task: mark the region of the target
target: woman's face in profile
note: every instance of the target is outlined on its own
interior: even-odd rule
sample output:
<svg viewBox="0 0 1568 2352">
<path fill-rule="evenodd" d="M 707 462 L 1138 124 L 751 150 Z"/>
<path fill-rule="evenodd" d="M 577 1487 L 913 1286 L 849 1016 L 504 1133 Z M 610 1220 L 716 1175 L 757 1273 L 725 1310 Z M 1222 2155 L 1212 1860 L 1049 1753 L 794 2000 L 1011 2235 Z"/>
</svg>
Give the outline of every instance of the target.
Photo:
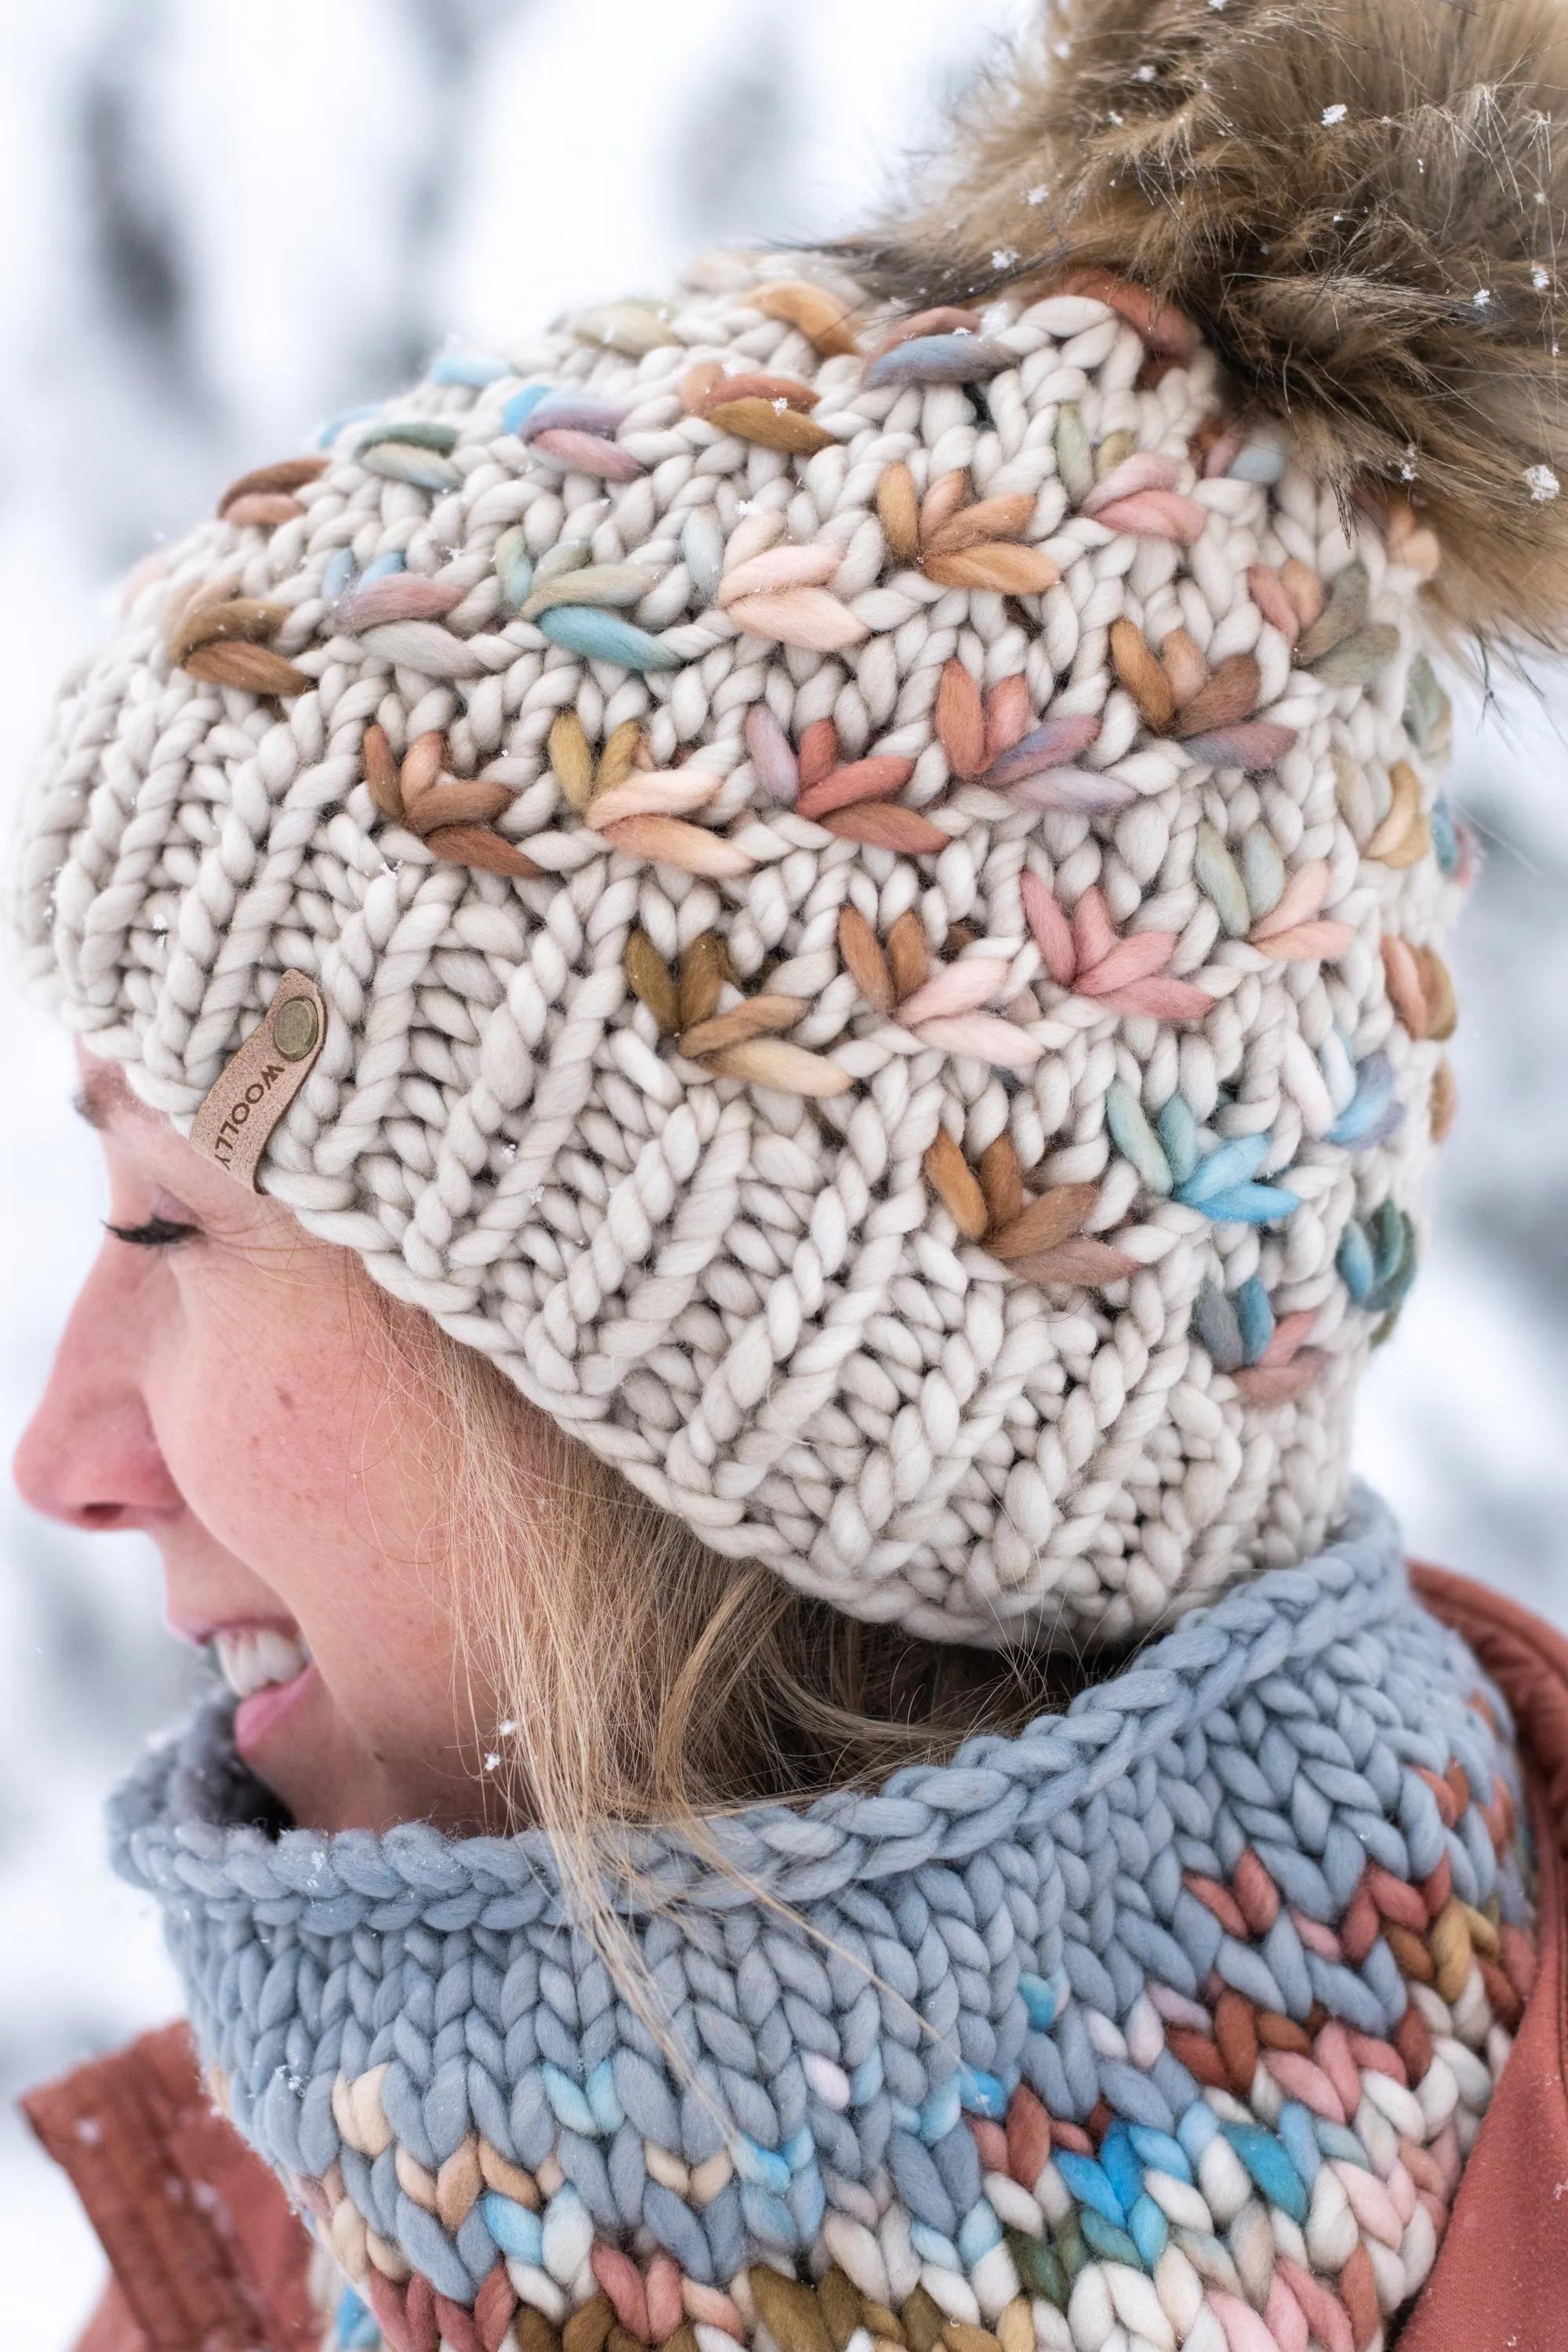
<svg viewBox="0 0 1568 2352">
<path fill-rule="evenodd" d="M 407 1310 L 377 1299 L 356 1256 L 310 1238 L 280 1206 L 247 1192 L 135 1099 L 117 1066 L 83 1054 L 81 1106 L 103 1146 L 110 1187 L 109 1229 L 62 1337 L 48 1384 L 16 1456 L 16 1484 L 31 1507 L 74 1528 L 143 1529 L 161 1553 L 171 1630 L 212 1650 L 239 1699 L 235 1733 L 242 1755 L 303 1826 L 377 1828 L 421 1816 L 458 1827 L 476 1818 L 477 1734 L 451 1590 L 437 1399 L 386 1326 Z"/>
</svg>

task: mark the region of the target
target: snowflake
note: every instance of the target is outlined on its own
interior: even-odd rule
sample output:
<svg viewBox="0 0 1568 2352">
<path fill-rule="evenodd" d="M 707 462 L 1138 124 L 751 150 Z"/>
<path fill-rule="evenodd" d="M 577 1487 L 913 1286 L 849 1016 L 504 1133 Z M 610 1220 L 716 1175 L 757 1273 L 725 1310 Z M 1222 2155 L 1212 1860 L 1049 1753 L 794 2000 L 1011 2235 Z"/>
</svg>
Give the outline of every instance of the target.
<svg viewBox="0 0 1568 2352">
<path fill-rule="evenodd" d="M 1152 83 L 1155 78 L 1155 68 L 1151 64 L 1145 63 L 1136 69 L 1135 79 L 1141 83 Z"/>
<path fill-rule="evenodd" d="M 1016 266 L 1020 258 L 1017 250 L 1012 247 L 999 247 L 993 252 L 991 258 L 993 269 L 1004 271 Z"/>
<path fill-rule="evenodd" d="M 502 1759 L 499 1753 L 491 1752 L 486 1754 L 483 1759 L 483 1767 L 486 1771 L 492 1771 L 500 1768 Z"/>
<path fill-rule="evenodd" d="M 1226 0 L 1208 0 L 1209 6 L 1216 12 L 1223 11 L 1226 4 Z"/>
<path fill-rule="evenodd" d="M 1524 478 L 1530 489 L 1532 502 L 1544 503 L 1554 499 L 1559 496 L 1561 486 L 1555 472 L 1546 464 L 1538 464 L 1525 468 Z"/>
<path fill-rule="evenodd" d="M 1532 267 L 1531 274 L 1531 285 L 1538 290 L 1545 290 L 1551 284 L 1550 274 L 1546 268 L 1538 263 Z"/>
<path fill-rule="evenodd" d="M 1026 202 L 1032 205 L 1037 205 L 1045 202 L 1048 192 L 1047 184 L 1042 183 L 1026 191 Z"/>
<path fill-rule="evenodd" d="M 1490 307 L 1493 299 L 1491 289 L 1484 288 L 1477 290 L 1472 298 L 1473 305 L 1478 310 L 1483 310 Z"/>
<path fill-rule="evenodd" d="M 1408 442 L 1400 470 L 1401 478 L 1407 482 L 1416 478 L 1416 450 L 1414 442 Z"/>
<path fill-rule="evenodd" d="M 1335 127 L 1346 119 L 1349 108 L 1343 103 L 1338 103 L 1325 107 L 1321 117 L 1323 127 Z"/>
</svg>

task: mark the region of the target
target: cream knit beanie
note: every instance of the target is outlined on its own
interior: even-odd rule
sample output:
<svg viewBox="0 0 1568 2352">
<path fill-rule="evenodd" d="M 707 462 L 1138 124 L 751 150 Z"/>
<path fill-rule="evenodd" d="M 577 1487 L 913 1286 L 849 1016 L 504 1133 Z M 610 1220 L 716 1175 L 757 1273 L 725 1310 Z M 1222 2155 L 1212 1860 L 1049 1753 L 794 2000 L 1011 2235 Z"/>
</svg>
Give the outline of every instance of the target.
<svg viewBox="0 0 1568 2352">
<path fill-rule="evenodd" d="M 1324 465 L 1321 406 L 1293 436 L 1226 372 L 1226 305 L 1162 261 L 1159 301 L 1125 278 L 1037 263 L 1093 200 L 1053 159 L 1082 86 L 1024 79 L 1028 133 L 983 115 L 961 169 L 992 250 L 942 261 L 942 305 L 910 315 L 935 241 L 917 222 L 897 254 L 706 258 L 669 298 L 588 310 L 495 352 L 447 352 L 416 387 L 226 492 L 216 516 L 132 579 L 119 634 L 67 688 L 27 817 L 18 912 L 27 975 L 183 1129 L 292 971 L 320 988 L 325 1038 L 260 1160 L 261 1186 L 503 1370 L 527 1396 L 726 1555 L 751 1556 L 851 1613 L 960 1641 L 1127 1634 L 1252 1567 L 1310 1554 L 1342 1503 L 1351 1392 L 1415 1269 L 1421 1167 L 1449 1115 L 1452 993 L 1436 950 L 1468 855 L 1434 779 L 1447 726 L 1418 610 L 1440 543 L 1396 478 L 1347 499 Z M 1207 26 L 1200 58 L 1156 46 L 1153 110 L 1230 35 L 1209 8 L 1119 13 Z M 1529 531 L 1555 479 L 1505 448 L 1514 528 Z"/>
</svg>

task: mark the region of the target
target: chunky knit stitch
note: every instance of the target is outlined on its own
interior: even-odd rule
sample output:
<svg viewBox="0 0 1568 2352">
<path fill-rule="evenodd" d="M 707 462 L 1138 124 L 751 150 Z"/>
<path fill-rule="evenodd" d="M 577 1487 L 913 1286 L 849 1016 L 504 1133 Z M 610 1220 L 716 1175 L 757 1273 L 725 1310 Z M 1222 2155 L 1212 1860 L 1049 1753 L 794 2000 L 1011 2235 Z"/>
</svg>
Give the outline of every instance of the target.
<svg viewBox="0 0 1568 2352">
<path fill-rule="evenodd" d="M 1268 1574 L 1192 1615 L 1131 1669 L 1016 1738 L 976 1738 L 946 1768 L 901 1770 L 879 1793 L 753 1811 L 710 1828 L 745 1883 L 658 1837 L 643 1857 L 658 1899 L 628 1910 L 668 2040 L 655 2040 L 568 1922 L 548 1848 L 538 1835 L 454 1842 L 424 1826 L 331 1836 L 247 1825 L 267 1802 L 235 1761 L 223 1707 L 152 1759 L 116 1801 L 118 1866 L 157 1896 L 219 2102 L 284 2178 L 351 2284 L 337 2300 L 336 2343 L 597 2352 L 616 2327 L 634 2343 L 866 2352 L 871 2341 L 951 2352 L 1101 2352 L 1106 2346 L 1366 2348 L 1422 2284 L 1531 1977 L 1531 1916 L 1507 1709 L 1462 1644 L 1411 1601 L 1387 1512 L 1359 1492 L 1341 1538 L 1305 1566 Z"/>
<path fill-rule="evenodd" d="M 132 582 L 124 627 L 67 690 L 29 816 L 19 908 L 26 968 L 76 1028 L 184 1127 L 290 967 L 321 985 L 327 1043 L 262 1163 L 265 1188 L 509 1373 L 526 1394 L 725 1553 L 754 1557 L 844 1609 L 941 1637 L 992 1642 L 1043 1620 L 1114 1636 L 1321 1541 L 1343 1496 L 1350 1391 L 1415 1272 L 1420 1168 L 1451 1111 L 1452 990 L 1436 949 L 1468 854 L 1436 785 L 1447 710 L 1422 648 L 1416 596 L 1439 551 L 1397 496 L 1348 520 L 1276 433 L 1247 438 L 1215 365 L 1184 322 L 1129 286 L 1008 290 L 988 310 L 900 320 L 816 264 L 715 256 L 667 302 L 611 305 L 495 353 L 448 352 L 416 388 L 230 489 L 218 515 Z"/>
</svg>

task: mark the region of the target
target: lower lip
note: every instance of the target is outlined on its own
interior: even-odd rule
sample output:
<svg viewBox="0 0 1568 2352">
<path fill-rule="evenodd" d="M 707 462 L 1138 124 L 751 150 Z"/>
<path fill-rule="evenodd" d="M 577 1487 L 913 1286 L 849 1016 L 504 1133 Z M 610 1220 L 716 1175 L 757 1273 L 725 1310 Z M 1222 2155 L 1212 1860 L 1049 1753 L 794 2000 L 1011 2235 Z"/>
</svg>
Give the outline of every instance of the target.
<svg viewBox="0 0 1568 2352">
<path fill-rule="evenodd" d="M 237 1706 L 234 1721 L 235 1744 L 241 1755 L 248 1755 L 269 1738 L 279 1724 L 299 1706 L 316 1680 L 314 1664 L 308 1664 L 302 1671 L 285 1684 L 266 1686 L 244 1698 Z"/>
</svg>

